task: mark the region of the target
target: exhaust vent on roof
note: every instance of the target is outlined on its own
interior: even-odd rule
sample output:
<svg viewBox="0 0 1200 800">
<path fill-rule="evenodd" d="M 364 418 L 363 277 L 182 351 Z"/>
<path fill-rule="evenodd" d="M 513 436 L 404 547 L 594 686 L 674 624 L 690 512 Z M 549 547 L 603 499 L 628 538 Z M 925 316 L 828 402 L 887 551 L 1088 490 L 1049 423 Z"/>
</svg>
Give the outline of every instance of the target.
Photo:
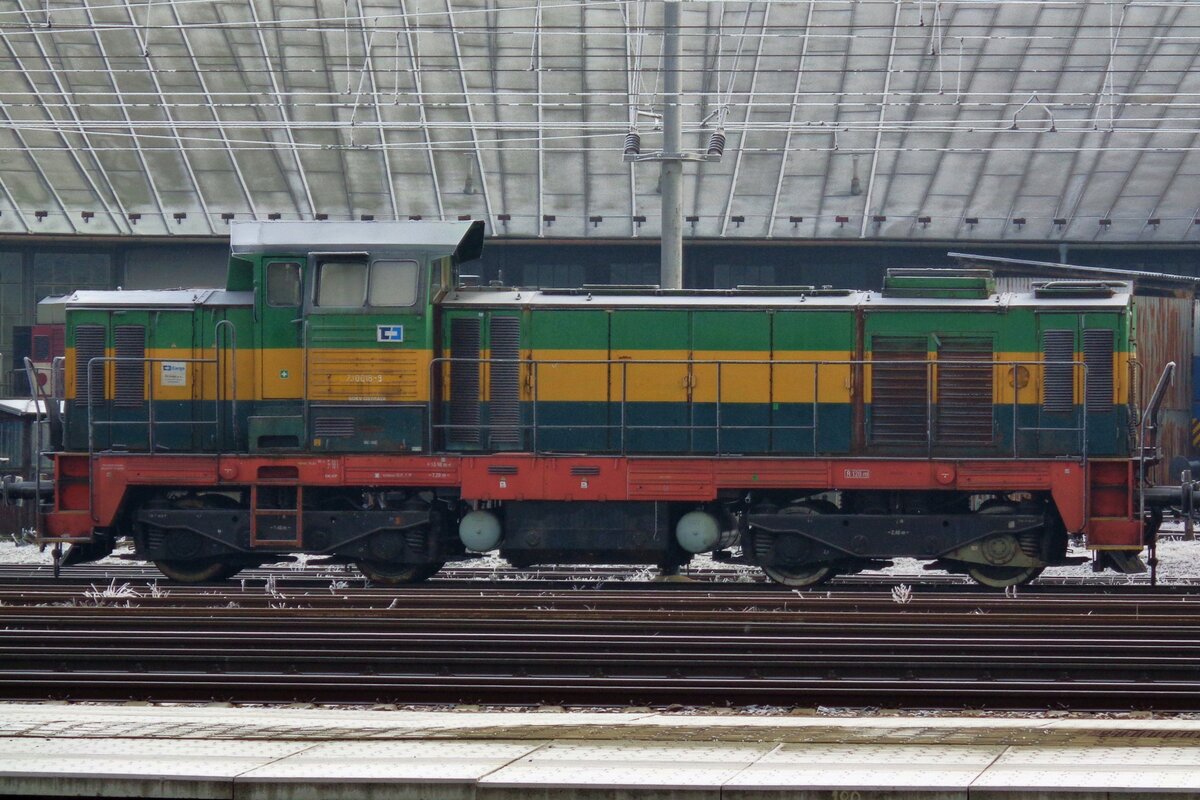
<svg viewBox="0 0 1200 800">
<path fill-rule="evenodd" d="M 991 270 L 889 269 L 885 276 L 882 296 L 900 298 L 950 299 L 985 299 L 995 293 L 995 280 Z"/>
<path fill-rule="evenodd" d="M 1060 298 L 1106 298 L 1114 296 L 1117 291 L 1127 289 L 1127 284 L 1122 282 L 1059 280 L 1061 281 L 1035 282 L 1031 284 L 1035 297 Z"/>
</svg>

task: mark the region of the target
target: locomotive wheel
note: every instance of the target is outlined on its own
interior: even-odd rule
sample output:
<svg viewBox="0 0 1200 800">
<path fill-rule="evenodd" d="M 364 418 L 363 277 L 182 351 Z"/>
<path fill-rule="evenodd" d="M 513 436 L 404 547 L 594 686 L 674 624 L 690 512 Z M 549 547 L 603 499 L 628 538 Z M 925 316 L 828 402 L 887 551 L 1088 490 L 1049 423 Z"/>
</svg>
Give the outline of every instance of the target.
<svg viewBox="0 0 1200 800">
<path fill-rule="evenodd" d="M 811 565 L 800 568 L 792 568 L 777 566 L 768 566 L 762 568 L 765 574 L 775 582 L 793 588 L 804 588 L 817 586 L 831 579 L 835 574 L 833 567 L 829 565 Z"/>
<path fill-rule="evenodd" d="M 179 561 L 157 560 L 153 563 L 165 576 L 176 582 L 191 584 L 225 580 L 240 571 L 240 566 L 231 565 L 219 560 Z"/>
<path fill-rule="evenodd" d="M 818 563 L 802 566 L 774 565 L 761 567 L 770 580 L 791 588 L 805 588 L 819 586 L 834 577 L 836 573 L 833 565 Z M 793 504 L 779 510 L 780 515 L 813 516 L 823 513 L 836 513 L 838 507 L 826 501 L 817 500 Z"/>
<path fill-rule="evenodd" d="M 1037 578 L 1042 572 L 1045 567 L 1010 567 L 973 564 L 967 567 L 967 574 L 978 583 L 993 588 L 1005 588 L 1027 584 Z"/>
<path fill-rule="evenodd" d="M 1044 566 L 1007 566 L 976 564 L 966 564 L 967 574 L 979 584 L 993 588 L 1004 589 L 1029 583 L 1038 577 L 1044 571 Z M 983 503 L 977 512 L 984 515 L 1001 514 L 1017 514 L 1017 507 L 1002 500 L 994 499 Z"/>
<path fill-rule="evenodd" d="M 415 564 L 407 564 L 395 562 L 365 561 L 357 561 L 356 565 L 360 572 L 374 583 L 389 585 L 398 585 L 419 583 L 428 579 L 437 573 L 445 563 Z"/>
</svg>

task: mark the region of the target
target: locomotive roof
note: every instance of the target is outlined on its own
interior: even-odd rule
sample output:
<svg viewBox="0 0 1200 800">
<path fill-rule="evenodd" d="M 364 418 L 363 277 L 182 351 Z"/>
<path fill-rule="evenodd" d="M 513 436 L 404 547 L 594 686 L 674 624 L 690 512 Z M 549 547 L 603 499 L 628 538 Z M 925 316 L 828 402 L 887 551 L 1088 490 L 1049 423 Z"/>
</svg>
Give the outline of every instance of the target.
<svg viewBox="0 0 1200 800">
<path fill-rule="evenodd" d="M 448 306 L 637 307 L 663 308 L 730 307 L 808 308 L 905 307 L 938 308 L 996 308 L 1019 307 L 1076 308 L 1121 307 L 1129 304 L 1132 292 L 1129 284 L 1115 282 L 1111 296 L 1077 297 L 1068 295 L 1038 296 L 1033 292 L 1004 292 L 977 299 L 941 298 L 885 297 L 880 292 L 855 290 L 842 292 L 816 291 L 812 293 L 744 290 L 678 291 L 647 291 L 618 294 L 609 291 L 520 289 L 488 287 L 464 287 L 450 292 L 442 302 Z"/>
<path fill-rule="evenodd" d="M 418 248 L 444 251 L 461 263 L 478 258 L 481 253 L 484 235 L 484 222 L 478 221 L 336 222 L 324 221 L 272 221 L 268 222 L 230 222 L 231 251 L 235 254 L 260 252 L 289 253 L 349 249 L 394 250 Z"/>
<path fill-rule="evenodd" d="M 210 288 L 193 288 L 189 289 L 148 290 L 81 290 L 62 297 L 61 302 L 66 305 L 76 307 L 189 307 L 198 305 L 223 306 L 253 305 L 253 293 Z"/>
</svg>

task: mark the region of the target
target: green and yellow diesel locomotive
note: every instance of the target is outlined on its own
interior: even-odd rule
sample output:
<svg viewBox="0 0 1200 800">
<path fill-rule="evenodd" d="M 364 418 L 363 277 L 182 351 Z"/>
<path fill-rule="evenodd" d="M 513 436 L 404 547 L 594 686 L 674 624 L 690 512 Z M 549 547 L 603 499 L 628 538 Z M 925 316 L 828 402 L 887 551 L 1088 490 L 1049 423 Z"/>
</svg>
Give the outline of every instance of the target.
<svg viewBox="0 0 1200 800">
<path fill-rule="evenodd" d="M 647 563 L 674 570 L 699 552 L 758 566 L 779 583 L 803 587 L 905 555 L 996 587 L 1026 582 L 1065 557 L 1069 535 L 1084 535 L 1100 566 L 1132 570 L 1161 520 L 1140 480 L 1151 452 L 1133 338 L 1134 302 L 1128 283 L 1049 280 L 1024 293 L 999 293 L 985 271 L 892 271 L 880 292 L 801 287 L 695 291 L 629 287 L 534 289 L 463 285 L 459 269 L 482 253 L 483 223 L 233 223 L 228 282 L 224 289 L 80 292 L 68 300 L 63 415 L 55 430 L 53 495 L 41 525 L 43 542 L 70 543 L 66 564 L 103 557 L 121 537 L 131 537 L 137 554 L 181 582 L 212 580 L 302 551 L 353 564 L 377 581 L 412 582 L 432 576 L 444 563 L 495 550 L 513 563 Z"/>
</svg>

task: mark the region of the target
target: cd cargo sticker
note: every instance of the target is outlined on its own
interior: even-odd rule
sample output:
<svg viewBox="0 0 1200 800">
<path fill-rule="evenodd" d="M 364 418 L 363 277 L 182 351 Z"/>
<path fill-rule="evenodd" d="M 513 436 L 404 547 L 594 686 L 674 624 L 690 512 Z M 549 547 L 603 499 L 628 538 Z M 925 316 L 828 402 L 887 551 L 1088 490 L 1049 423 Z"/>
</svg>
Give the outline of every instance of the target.
<svg viewBox="0 0 1200 800">
<path fill-rule="evenodd" d="M 188 366 L 187 362 L 168 361 L 161 363 L 160 371 L 161 377 L 161 385 L 166 386 L 187 386 L 187 378 Z"/>
</svg>

